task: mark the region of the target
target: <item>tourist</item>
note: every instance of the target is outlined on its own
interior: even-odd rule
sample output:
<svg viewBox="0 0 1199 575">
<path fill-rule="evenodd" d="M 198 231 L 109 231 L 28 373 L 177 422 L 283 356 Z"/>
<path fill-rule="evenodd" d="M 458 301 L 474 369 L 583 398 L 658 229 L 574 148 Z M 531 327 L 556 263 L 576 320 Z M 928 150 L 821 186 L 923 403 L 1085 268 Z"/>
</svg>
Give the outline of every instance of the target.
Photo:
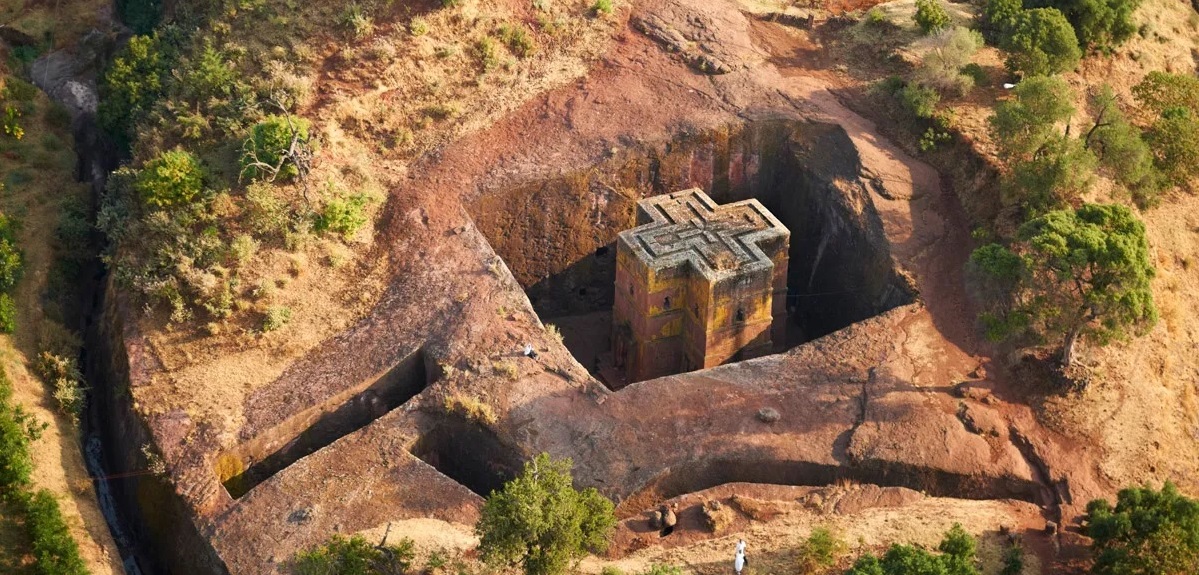
<svg viewBox="0 0 1199 575">
<path fill-rule="evenodd" d="M 525 344 L 523 350 L 523 355 L 533 359 L 537 359 L 538 355 L 531 344 Z"/>
</svg>

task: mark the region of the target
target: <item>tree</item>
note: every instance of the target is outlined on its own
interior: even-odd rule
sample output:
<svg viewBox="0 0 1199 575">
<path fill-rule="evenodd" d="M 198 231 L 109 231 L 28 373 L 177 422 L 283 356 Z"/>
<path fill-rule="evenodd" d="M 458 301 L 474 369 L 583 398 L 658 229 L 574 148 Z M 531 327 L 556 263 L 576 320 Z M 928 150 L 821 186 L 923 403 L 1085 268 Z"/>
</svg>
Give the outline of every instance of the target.
<svg viewBox="0 0 1199 575">
<path fill-rule="evenodd" d="M 1139 206 L 1146 207 L 1154 203 L 1162 185 L 1162 176 L 1155 166 L 1153 153 L 1140 130 L 1130 123 L 1120 108 L 1111 88 L 1105 85 L 1090 97 L 1090 103 L 1095 122 L 1084 138 L 1085 145 L 1096 153 L 1100 164 L 1112 178 L 1126 188 Z"/>
<path fill-rule="evenodd" d="M 1035 8 L 1021 11 L 1016 18 L 1010 33 L 1001 47 L 1010 53 L 1005 63 L 1009 70 L 1020 73 L 1025 77 L 1055 74 L 1073 69 L 1082 57 L 1073 28 L 1061 12 L 1052 8 Z"/>
<path fill-rule="evenodd" d="M 1155 156 L 1155 163 L 1169 181 L 1178 186 L 1186 186 L 1199 170 L 1199 114 L 1191 110 L 1179 107 L 1167 110 L 1153 125 L 1148 134 L 1148 142 Z"/>
<path fill-rule="evenodd" d="M 926 35 L 936 32 L 945 28 L 950 24 L 950 17 L 938 0 L 916 0 L 916 11 L 913 18 L 916 23 L 924 34 Z"/>
<path fill-rule="evenodd" d="M 1144 226 L 1126 206 L 1086 204 L 1079 208 L 1053 211 L 1025 223 L 1019 230 L 1013 253 L 1020 258 L 1023 274 L 1015 291 L 1013 309 L 1029 319 L 1024 324 L 1046 335 L 1063 336 L 1062 366 L 1067 367 L 1074 363 L 1077 342 L 1085 336 L 1103 345 L 1130 332 L 1144 330 L 1156 323 L 1157 315 L 1150 286 L 1155 271 L 1150 259 Z M 1003 246 L 990 245 L 982 255 L 977 249 L 978 261 L 1013 262 L 1012 258 L 1002 253 Z M 1005 263 L 993 269 L 1014 270 L 1014 264 Z"/>
<path fill-rule="evenodd" d="M 1063 132 L 1059 125 L 1068 121 L 1074 112 L 1072 92 L 1064 80 L 1056 77 L 1033 77 L 1020 82 L 1013 91 L 1015 95 L 1012 99 L 1000 102 L 995 107 L 995 113 L 989 120 L 992 135 L 999 147 L 1001 154 L 1010 159 L 1028 159 Z"/>
<path fill-rule="evenodd" d="M 178 148 L 161 153 L 147 163 L 137 175 L 134 187 L 145 204 L 152 207 L 161 208 L 184 206 L 191 203 L 203 190 L 203 173 L 199 160 L 189 152 Z"/>
<path fill-rule="evenodd" d="M 859 558 L 851 569 L 846 571 L 845 575 L 978 575 L 976 564 L 976 543 L 973 537 L 964 531 L 960 525 L 956 524 L 946 534 L 938 548 L 943 553 L 939 556 L 916 546 L 893 544 L 880 559 L 869 553 Z"/>
<path fill-rule="evenodd" d="M 945 565 L 948 575 L 979 575 L 976 566 L 976 551 L 977 545 L 975 539 L 958 524 L 954 524 L 939 545 L 938 550 L 942 552 L 941 561 Z"/>
<path fill-rule="evenodd" d="M 272 115 L 252 127 L 250 139 L 245 143 L 241 160 L 242 174 L 254 179 L 264 179 L 271 181 L 277 178 L 289 179 L 301 175 L 302 170 L 307 170 L 309 134 L 310 124 L 307 119 L 288 116 Z"/>
<path fill-rule="evenodd" d="M 1142 81 L 1132 88 L 1133 95 L 1145 109 L 1158 117 L 1168 110 L 1176 108 L 1182 108 L 1194 111 L 1199 111 L 1199 77 L 1188 74 L 1175 74 L 1159 71 L 1151 71 Z"/>
<path fill-rule="evenodd" d="M 1005 174 L 1002 180 L 1002 190 L 1005 201 L 1021 207 L 1025 214 L 1035 216 L 1050 210 L 1067 207 L 1075 203 L 1094 181 L 1097 160 L 1092 152 L 1085 148 L 1080 140 L 1063 135 L 1057 135 L 1046 141 L 1032 157 L 1014 162 L 1009 173 Z"/>
<path fill-rule="evenodd" d="M 408 573 L 414 557 L 414 542 L 410 539 L 402 539 L 398 545 L 388 545 L 384 542 L 379 545 L 373 545 L 360 535 L 355 535 L 349 539 L 335 534 L 327 543 L 303 551 L 297 554 L 291 563 L 291 572 L 295 575 L 402 575 Z"/>
<path fill-rule="evenodd" d="M 1135 33 L 1137 28 L 1132 19 L 1132 14 L 1139 4 L 1139 0 L 1073 0 L 1065 11 L 1075 30 L 1080 46 L 1107 51 L 1123 43 Z"/>
<path fill-rule="evenodd" d="M 962 71 L 982 45 L 982 38 L 975 32 L 963 27 L 956 27 L 936 32 L 930 39 L 929 48 L 915 74 L 915 81 L 934 88 L 943 94 L 964 95 L 974 86 L 974 78 Z"/>
<path fill-rule="evenodd" d="M 994 45 L 1004 45 L 1011 34 L 1020 15 L 1024 9 L 1022 0 L 988 0 L 980 17 L 979 27 L 987 41 Z"/>
<path fill-rule="evenodd" d="M 1087 507 L 1085 533 L 1093 539 L 1092 548 L 1095 560 L 1091 571 L 1096 575 L 1191 575 L 1199 572 L 1199 502 L 1181 495 L 1172 483 L 1167 482 L 1159 492 L 1148 487 L 1123 489 L 1119 493 L 1115 509 L 1104 499 L 1092 500 Z"/>
<path fill-rule="evenodd" d="M 554 461 L 545 453 L 526 464 L 521 474 L 487 498 L 475 529 L 480 538 L 479 549 L 485 561 L 497 565 L 521 565 L 526 575 L 557 575 L 563 573 L 573 561 L 579 559 L 587 552 L 600 552 L 606 547 L 615 522 L 612 504 L 592 487 L 579 492 L 572 487 L 571 464 L 569 459 Z"/>
<path fill-rule="evenodd" d="M 99 84 L 100 95 L 97 115 L 101 127 L 127 149 L 132 140 L 134 123 L 162 96 L 168 67 L 161 51 L 161 44 L 157 36 L 133 36 L 105 72 Z"/>
<path fill-rule="evenodd" d="M 939 93 L 933 88 L 915 83 L 909 83 L 898 91 L 898 96 L 904 107 L 916 117 L 925 119 L 932 118 L 936 110 L 940 97 Z"/>
<path fill-rule="evenodd" d="M 1076 33 L 1078 43 L 1080 47 L 1107 51 L 1124 42 L 1137 31 L 1131 17 L 1141 0 L 1030 0 L 1026 6 L 1030 8 L 1045 7 L 1058 9 L 1066 16 Z"/>
<path fill-rule="evenodd" d="M 835 564 L 845 551 L 846 544 L 827 529 L 818 527 L 814 529 L 809 536 L 801 545 L 798 551 L 798 562 L 801 573 L 813 573 L 825 570 Z"/>
</svg>

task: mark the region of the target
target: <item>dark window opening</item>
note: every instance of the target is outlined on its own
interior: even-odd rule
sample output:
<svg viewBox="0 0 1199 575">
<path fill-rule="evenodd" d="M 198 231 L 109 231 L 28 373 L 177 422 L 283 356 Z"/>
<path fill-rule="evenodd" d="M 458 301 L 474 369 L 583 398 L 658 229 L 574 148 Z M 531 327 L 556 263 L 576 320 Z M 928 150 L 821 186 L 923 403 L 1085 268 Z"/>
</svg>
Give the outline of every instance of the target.
<svg viewBox="0 0 1199 575">
<path fill-rule="evenodd" d="M 739 308 L 736 312 L 735 317 L 735 322 L 741 323 L 745 321 L 745 315 L 743 309 Z"/>
<path fill-rule="evenodd" d="M 663 302 L 664 309 L 668 310 L 671 309 L 671 300 L 669 296 L 668 296 L 664 298 L 664 304 Z"/>
<path fill-rule="evenodd" d="M 586 296 L 586 288 L 579 288 L 578 291 L 578 295 L 581 296 Z"/>
<path fill-rule="evenodd" d="M 608 254 L 609 250 L 608 246 L 599 246 L 595 251 L 594 255 L 598 258 L 604 257 Z"/>
</svg>

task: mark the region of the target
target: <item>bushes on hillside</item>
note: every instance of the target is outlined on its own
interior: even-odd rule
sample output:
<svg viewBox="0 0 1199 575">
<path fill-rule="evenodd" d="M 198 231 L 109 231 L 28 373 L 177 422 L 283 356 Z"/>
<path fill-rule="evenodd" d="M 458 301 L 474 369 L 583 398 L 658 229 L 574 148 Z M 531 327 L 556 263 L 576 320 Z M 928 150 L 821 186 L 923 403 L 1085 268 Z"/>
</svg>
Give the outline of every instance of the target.
<svg viewBox="0 0 1199 575">
<path fill-rule="evenodd" d="M 414 542 L 409 539 L 402 539 L 398 545 L 375 546 L 358 534 L 348 538 L 335 534 L 327 543 L 301 552 L 292 560 L 291 571 L 293 575 L 331 575 L 344 574 L 367 575 L 385 575 L 407 573 L 414 558 Z"/>
<path fill-rule="evenodd" d="M 1012 24 L 1010 33 L 1001 43 L 1001 47 L 1009 53 L 1005 65 L 1012 71 L 1027 77 L 1056 74 L 1074 69 L 1082 57 L 1073 28 L 1061 12 L 1052 8 L 1036 8 L 1020 11 Z"/>
<path fill-rule="evenodd" d="M 137 176 L 134 186 L 144 203 L 153 208 L 169 208 L 190 205 L 202 192 L 204 175 L 198 158 L 189 152 L 177 148 L 170 151 L 164 152 L 146 163 Z"/>
<path fill-rule="evenodd" d="M 559 575 L 587 552 L 599 552 L 605 548 L 616 522 L 612 504 L 592 487 L 578 492 L 572 485 L 570 460 L 551 460 L 548 455 L 542 454 L 526 464 L 523 472 L 500 490 L 489 495 L 483 507 L 476 531 L 480 538 L 479 551 L 486 562 L 499 566 L 520 566 L 526 575 Z"/>
<path fill-rule="evenodd" d="M 1147 136 L 1147 141 L 1153 153 L 1156 166 L 1172 185 L 1185 186 L 1199 173 L 1199 78 L 1185 74 L 1173 74 L 1157 71 L 1148 74 L 1144 80 L 1133 88 L 1134 96 L 1153 120 Z"/>
<path fill-rule="evenodd" d="M 58 503 L 47 489 L 31 493 L 32 458 L 29 452 L 29 441 L 37 438 L 45 426 L 38 427 L 32 418 L 11 402 L 12 388 L 6 374 L 0 369 L 0 496 L 10 502 L 20 515 L 17 519 L 22 520 L 30 540 L 34 559 L 31 572 L 40 575 L 87 575 L 88 571 L 79 554 L 78 546 L 72 537 L 64 520 Z"/>
<path fill-rule="evenodd" d="M 169 68 L 167 60 L 163 55 L 160 41 L 157 36 L 135 36 L 129 40 L 106 70 L 99 84 L 100 100 L 98 108 L 98 121 L 107 133 L 127 148 L 133 140 L 133 128 L 135 123 L 164 93 L 164 84 Z"/>
<path fill-rule="evenodd" d="M 923 33 L 927 35 L 937 32 L 948 27 L 951 21 L 948 14 L 938 0 L 916 0 L 916 11 L 913 17 L 916 23 Z"/>
<path fill-rule="evenodd" d="M 1132 20 L 1132 15 L 1141 0 L 1030 0 L 1026 6 L 1031 8 L 1042 7 L 1055 8 L 1064 14 L 1076 33 L 1076 40 L 1081 48 L 1107 51 L 1121 44 L 1132 36 L 1136 31 L 1136 27 Z"/>
<path fill-rule="evenodd" d="M 1148 487 L 1123 489 L 1119 492 L 1116 507 L 1111 506 L 1106 500 L 1098 499 L 1088 503 L 1085 521 L 1085 533 L 1093 539 L 1092 547 L 1094 559 L 1093 575 L 1176 574 L 1199 573 L 1199 502 L 1181 495 L 1172 483 L 1167 482 L 1160 491 Z"/>
<path fill-rule="evenodd" d="M 24 507 L 26 527 L 31 539 L 36 572 L 41 575 L 88 575 L 88 570 L 80 555 L 77 544 L 71 535 L 58 503 L 50 491 L 43 489 L 27 497 Z"/>
<path fill-rule="evenodd" d="M 934 88 L 943 95 L 964 95 L 974 87 L 975 79 L 964 71 L 974 55 L 982 46 L 981 36 L 977 33 L 962 27 L 955 27 L 937 32 L 930 40 L 929 51 L 924 57 L 914 76 L 916 82 Z"/>
<path fill-rule="evenodd" d="M 253 126 L 250 138 L 245 144 L 241 161 L 242 175 L 254 179 L 274 180 L 278 178 L 285 180 L 299 176 L 299 168 L 295 161 L 298 147 L 308 146 L 310 122 L 303 118 L 273 115 Z"/>
<path fill-rule="evenodd" d="M 964 531 L 959 525 L 955 525 L 946 535 L 938 548 L 941 554 L 935 554 L 916 546 L 893 544 L 881 558 L 869 553 L 859 558 L 845 575 L 978 575 L 977 563 L 974 538 Z"/>
<path fill-rule="evenodd" d="M 1002 281 L 1011 281 L 1009 274 L 1018 272 L 1010 309 L 984 317 L 990 334 L 998 338 L 1013 337 L 1028 327 L 1041 337 L 1056 337 L 1063 342 L 1062 365 L 1069 367 L 1075 359 L 1077 343 L 1084 337 L 1102 345 L 1133 332 L 1141 332 L 1153 326 L 1158 317 L 1149 283 L 1155 272 L 1150 256 L 1143 223 L 1124 205 L 1085 204 L 1081 208 L 1052 211 L 1025 223 L 1019 230 L 1016 242 L 1009 248 L 994 244 L 979 248 L 972 256 L 972 262 Z"/>
</svg>

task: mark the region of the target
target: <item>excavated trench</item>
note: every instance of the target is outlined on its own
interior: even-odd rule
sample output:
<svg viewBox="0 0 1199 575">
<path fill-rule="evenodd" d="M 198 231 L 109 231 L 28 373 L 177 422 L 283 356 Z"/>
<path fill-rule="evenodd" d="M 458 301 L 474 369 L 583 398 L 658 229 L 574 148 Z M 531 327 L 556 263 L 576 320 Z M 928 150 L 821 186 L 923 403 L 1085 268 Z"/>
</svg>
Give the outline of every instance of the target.
<svg viewBox="0 0 1199 575">
<path fill-rule="evenodd" d="M 255 487 L 302 458 L 365 426 L 401 406 L 424 390 L 430 383 L 423 350 L 417 350 L 384 373 L 291 418 L 283 425 L 218 457 L 218 472 L 226 489 L 233 498 L 239 498 Z"/>
<path fill-rule="evenodd" d="M 522 467 L 522 461 L 515 450 L 503 444 L 493 432 L 473 422 L 450 418 L 446 418 L 424 433 L 410 449 L 411 453 L 443 474 L 461 484 L 482 497 L 488 496 L 492 491 L 501 489 L 505 483 L 515 477 Z"/>
<path fill-rule="evenodd" d="M 543 322 L 559 326 L 566 345 L 582 365 L 595 371 L 599 355 L 609 350 L 614 294 L 617 234 L 634 226 L 636 201 L 646 197 L 696 187 L 704 189 L 719 205 L 755 197 L 791 231 L 787 302 L 788 324 L 786 341 L 774 342 L 777 353 L 914 300 L 914 288 L 894 267 L 878 216 L 861 179 L 860 157 L 850 139 L 839 125 L 773 117 L 703 132 L 679 135 L 665 144 L 628 151 L 589 169 L 490 191 L 468 206 L 476 224 L 519 281 Z"/>
</svg>

